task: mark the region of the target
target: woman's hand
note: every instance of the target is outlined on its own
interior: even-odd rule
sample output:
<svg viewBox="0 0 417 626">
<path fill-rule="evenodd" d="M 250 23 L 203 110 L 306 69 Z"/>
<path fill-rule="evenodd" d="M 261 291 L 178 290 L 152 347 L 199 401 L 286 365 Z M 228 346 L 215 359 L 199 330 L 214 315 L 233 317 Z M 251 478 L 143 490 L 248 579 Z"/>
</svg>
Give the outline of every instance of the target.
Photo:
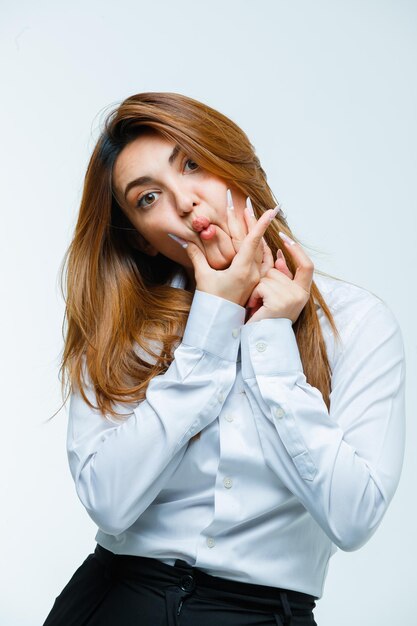
<svg viewBox="0 0 417 626">
<path fill-rule="evenodd" d="M 270 269 L 275 268 L 287 276 L 292 280 L 293 276 L 286 263 L 285 258 L 280 248 L 279 250 L 278 248 L 276 261 L 274 261 L 272 252 L 263 237 L 263 260 L 261 266 L 261 279 L 265 276 Z M 256 303 L 252 307 L 246 306 L 247 311 L 246 322 L 250 319 L 263 304 L 262 298 L 259 297 Z M 250 301 L 253 302 L 254 298 Z"/>
<path fill-rule="evenodd" d="M 246 306 L 250 313 L 246 323 L 250 323 L 269 318 L 288 318 L 294 323 L 298 318 L 309 298 L 314 269 L 314 264 L 298 243 L 294 242 L 283 233 L 279 233 L 286 247 L 292 254 L 297 268 L 294 278 L 287 266 L 284 257 L 280 258 L 277 254 L 277 259 L 273 265 L 272 253 L 265 242 L 263 266 L 269 266 L 250 296 Z"/>
<path fill-rule="evenodd" d="M 276 210 L 272 209 L 265 212 L 258 221 L 245 208 L 244 215 L 248 232 L 242 241 L 242 230 L 238 223 L 237 218 L 233 210 L 228 210 L 228 226 L 231 238 L 238 249 L 229 267 L 223 270 L 214 270 L 209 264 L 205 256 L 198 246 L 192 242 L 187 242 L 186 252 L 194 267 L 196 289 L 230 300 L 244 307 L 261 277 L 261 267 L 264 255 L 262 238 L 273 217 L 276 215 Z"/>
<path fill-rule="evenodd" d="M 261 279 L 265 276 L 270 269 L 275 268 L 293 280 L 293 275 L 288 267 L 281 249 L 277 250 L 277 257 L 275 261 L 271 250 L 266 242 L 264 237 L 262 237 L 262 260 L 260 268 Z M 241 240 L 247 235 L 248 231 L 236 216 L 229 218 L 229 225 L 230 237 L 236 252 L 239 250 Z M 262 307 L 262 298 L 259 297 L 256 303 L 251 306 L 246 306 L 247 313 L 246 320 L 248 320 Z M 251 225 L 256 222 L 256 218 L 253 213 L 252 204 L 249 197 L 248 199 L 251 211 L 249 216 Z M 233 202 L 230 194 L 229 206 Z M 252 298 L 251 302 L 256 298 Z"/>
<path fill-rule="evenodd" d="M 284 255 L 279 249 L 277 259 L 274 264 L 272 252 L 266 242 L 264 237 L 262 237 L 262 250 L 259 246 L 257 253 L 257 261 L 261 260 L 260 270 L 261 278 L 274 266 L 292 279 L 293 276 L 286 264 Z M 241 242 L 246 236 L 249 231 L 247 226 L 247 222 L 243 223 L 238 217 L 235 211 L 230 211 L 228 215 L 229 236 L 236 253 L 239 250 Z M 249 223 L 252 225 L 256 223 L 256 218 L 253 212 L 252 204 L 250 198 L 247 198 L 247 206 L 249 209 Z M 233 206 L 232 194 L 230 192 L 230 197 L 228 201 L 228 207 Z"/>
</svg>

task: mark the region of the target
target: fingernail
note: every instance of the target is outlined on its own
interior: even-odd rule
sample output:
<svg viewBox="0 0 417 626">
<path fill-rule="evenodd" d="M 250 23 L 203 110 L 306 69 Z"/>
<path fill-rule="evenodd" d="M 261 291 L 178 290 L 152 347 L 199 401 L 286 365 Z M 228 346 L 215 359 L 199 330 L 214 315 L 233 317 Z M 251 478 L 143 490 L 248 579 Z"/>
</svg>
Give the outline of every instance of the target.
<svg viewBox="0 0 417 626">
<path fill-rule="evenodd" d="M 186 248 L 188 247 L 188 243 L 186 241 L 179 237 L 174 235 L 175 234 L 168 233 L 169 238 L 170 237 L 178 243 L 184 248 Z"/>
<path fill-rule="evenodd" d="M 281 249 L 278 249 L 277 252 L 277 260 L 284 260 L 284 256 Z"/>
<path fill-rule="evenodd" d="M 227 192 L 227 208 L 230 210 L 234 210 L 232 195 L 230 190 L 228 187 Z"/>
<path fill-rule="evenodd" d="M 280 231 L 279 230 L 279 234 L 282 239 L 290 245 L 295 245 L 296 242 L 294 241 L 284 233 Z"/>
<path fill-rule="evenodd" d="M 250 215 L 253 217 L 255 216 L 255 215 L 252 203 L 250 197 L 247 197 L 246 200 L 246 206 Z"/>
<path fill-rule="evenodd" d="M 273 212 L 270 217 L 270 221 L 271 221 L 276 217 L 277 213 L 281 211 L 281 208 L 279 204 L 273 209 Z"/>
</svg>

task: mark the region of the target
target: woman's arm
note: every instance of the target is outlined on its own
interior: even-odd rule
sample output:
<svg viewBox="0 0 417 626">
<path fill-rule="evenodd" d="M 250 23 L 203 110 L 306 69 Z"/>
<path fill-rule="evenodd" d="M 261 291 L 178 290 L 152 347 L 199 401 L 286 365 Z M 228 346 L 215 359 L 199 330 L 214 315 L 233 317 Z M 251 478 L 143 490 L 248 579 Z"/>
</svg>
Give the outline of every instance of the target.
<svg viewBox="0 0 417 626">
<path fill-rule="evenodd" d="M 111 422 L 86 404 L 78 390 L 71 393 L 67 441 L 68 460 L 78 496 L 92 519 L 105 532 L 116 536 L 132 525 L 163 488 L 181 461 L 190 438 L 216 419 L 235 380 L 240 329 L 246 316 L 244 307 L 219 297 L 196 290 L 182 341 L 174 353 L 174 359 L 166 372 L 152 379 L 146 391 L 146 399 L 136 405 L 116 405 L 117 412 L 134 413 L 122 423 Z M 87 397 L 96 405 L 95 395 L 91 385 L 86 390 Z"/>
<path fill-rule="evenodd" d="M 397 488 L 402 468 L 405 440 L 405 359 L 402 335 L 395 317 L 384 303 L 370 298 L 362 315 L 352 319 L 346 332 L 341 332 L 344 348 L 335 365 L 332 377 L 331 407 L 329 413 L 319 389 L 307 384 L 290 318 L 266 319 L 244 326 L 241 333 L 242 351 L 242 372 L 254 414 L 267 464 L 304 506 L 334 543 L 346 552 L 358 549 L 369 539 L 378 527 Z"/>
</svg>

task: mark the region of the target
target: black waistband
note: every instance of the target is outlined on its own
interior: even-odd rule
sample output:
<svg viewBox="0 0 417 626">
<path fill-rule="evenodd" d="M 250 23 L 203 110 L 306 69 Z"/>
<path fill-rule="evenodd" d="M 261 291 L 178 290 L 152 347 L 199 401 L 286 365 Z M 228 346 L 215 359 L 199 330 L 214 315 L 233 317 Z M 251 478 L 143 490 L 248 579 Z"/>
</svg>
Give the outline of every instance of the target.
<svg viewBox="0 0 417 626">
<path fill-rule="evenodd" d="M 136 578 L 143 578 L 150 579 L 163 584 L 175 584 L 179 579 L 184 580 L 184 585 L 197 585 L 214 590 L 246 595 L 256 598 L 273 600 L 280 599 L 283 591 L 290 603 L 296 605 L 305 605 L 309 608 L 314 608 L 317 597 L 306 593 L 275 587 L 232 580 L 210 575 L 190 565 L 183 560 L 177 559 L 173 566 L 153 558 L 130 555 L 117 555 L 97 544 L 95 551 L 95 555 L 102 564 L 112 570 L 112 574 Z"/>
</svg>

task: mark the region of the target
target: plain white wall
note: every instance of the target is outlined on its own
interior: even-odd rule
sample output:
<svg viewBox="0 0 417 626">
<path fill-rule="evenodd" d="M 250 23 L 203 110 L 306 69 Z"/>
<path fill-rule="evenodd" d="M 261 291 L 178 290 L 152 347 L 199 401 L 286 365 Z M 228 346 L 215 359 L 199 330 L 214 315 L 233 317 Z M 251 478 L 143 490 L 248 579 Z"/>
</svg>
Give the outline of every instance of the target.
<svg viewBox="0 0 417 626">
<path fill-rule="evenodd" d="M 411 580 L 415 581 L 416 475 L 415 375 L 416 369 L 416 185 L 416 32 L 417 4 L 412 0 L 338 1 L 208 0 L 204 2 L 74 0 L 66 3 L 3 0 L 0 28 L 1 128 L 1 337 L 2 431 L 0 441 L 1 483 L 0 623 L 9 626 L 34 626 L 42 623 L 61 589 L 94 546 L 96 528 L 78 500 L 68 468 L 65 449 L 66 413 L 65 408 L 48 424 L 43 423 L 61 404 L 58 370 L 62 346 L 63 301 L 58 284 L 59 268 L 75 223 L 86 166 L 106 109 L 128 96 L 143 91 L 174 91 L 199 99 L 227 114 L 246 131 L 257 151 L 276 197 L 283 203 L 288 220 L 317 267 L 374 291 L 388 303 L 402 327 L 407 354 L 407 449 L 400 486 L 379 530 L 362 549 L 349 553 L 339 551 L 331 560 L 324 593 L 314 612 L 319 626 L 384 625 L 411 623 Z"/>
</svg>

